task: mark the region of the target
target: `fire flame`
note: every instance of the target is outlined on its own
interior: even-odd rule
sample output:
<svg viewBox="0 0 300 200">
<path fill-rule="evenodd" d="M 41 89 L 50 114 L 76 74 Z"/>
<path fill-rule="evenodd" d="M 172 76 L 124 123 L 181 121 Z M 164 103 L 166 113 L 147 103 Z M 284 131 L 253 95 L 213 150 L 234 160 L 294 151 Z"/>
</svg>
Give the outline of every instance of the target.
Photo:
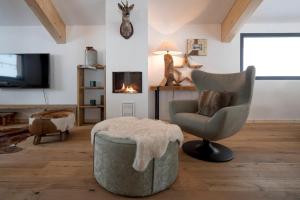
<svg viewBox="0 0 300 200">
<path fill-rule="evenodd" d="M 119 91 L 126 93 L 137 93 L 137 91 L 131 86 L 125 86 L 124 82 L 122 85 L 122 87 Z"/>
</svg>

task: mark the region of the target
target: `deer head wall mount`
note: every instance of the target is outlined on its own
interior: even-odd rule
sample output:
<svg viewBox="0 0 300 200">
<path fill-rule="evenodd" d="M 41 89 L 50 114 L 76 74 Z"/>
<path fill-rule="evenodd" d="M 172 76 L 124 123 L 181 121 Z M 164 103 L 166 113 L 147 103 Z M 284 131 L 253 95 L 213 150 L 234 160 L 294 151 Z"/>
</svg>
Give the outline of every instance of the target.
<svg viewBox="0 0 300 200">
<path fill-rule="evenodd" d="M 124 4 L 122 0 L 120 4 L 119 2 L 118 5 L 119 8 L 122 12 L 122 23 L 120 27 L 120 34 L 126 39 L 128 39 L 133 35 L 134 31 L 132 23 L 130 21 L 130 11 L 134 8 L 134 4 L 130 5 L 129 7 L 128 2 L 127 0 Z"/>
</svg>

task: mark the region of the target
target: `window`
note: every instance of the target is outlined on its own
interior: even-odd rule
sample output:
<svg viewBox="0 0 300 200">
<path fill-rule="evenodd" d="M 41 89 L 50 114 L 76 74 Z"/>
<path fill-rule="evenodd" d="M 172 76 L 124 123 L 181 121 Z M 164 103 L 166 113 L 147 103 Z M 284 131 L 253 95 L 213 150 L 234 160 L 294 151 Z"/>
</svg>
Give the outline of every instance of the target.
<svg viewBox="0 0 300 200">
<path fill-rule="evenodd" d="M 248 66 L 252 65 L 256 67 L 256 79 L 261 80 L 293 80 L 300 79 L 300 33 L 241 33 L 241 58 L 241 71 L 245 70 Z"/>
<path fill-rule="evenodd" d="M 0 55 L 0 76 L 11 77 L 17 77 L 17 56 L 15 55 Z"/>
</svg>

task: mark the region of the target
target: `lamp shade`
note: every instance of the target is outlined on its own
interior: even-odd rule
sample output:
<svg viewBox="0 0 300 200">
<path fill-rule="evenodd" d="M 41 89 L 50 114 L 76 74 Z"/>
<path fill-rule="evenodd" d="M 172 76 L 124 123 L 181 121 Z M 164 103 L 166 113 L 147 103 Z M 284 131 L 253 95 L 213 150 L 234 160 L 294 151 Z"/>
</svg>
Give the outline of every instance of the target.
<svg viewBox="0 0 300 200">
<path fill-rule="evenodd" d="M 164 43 L 163 41 L 157 51 L 154 52 L 154 54 L 166 54 L 177 55 L 181 54 L 181 53 L 176 46 L 175 43 L 168 41 L 164 41 Z"/>
</svg>

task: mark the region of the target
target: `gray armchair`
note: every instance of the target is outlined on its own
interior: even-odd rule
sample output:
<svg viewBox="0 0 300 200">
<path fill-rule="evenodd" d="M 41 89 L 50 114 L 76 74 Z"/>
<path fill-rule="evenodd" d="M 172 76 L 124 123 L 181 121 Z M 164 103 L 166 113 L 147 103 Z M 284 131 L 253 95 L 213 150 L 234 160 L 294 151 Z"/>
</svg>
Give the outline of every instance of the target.
<svg viewBox="0 0 300 200">
<path fill-rule="evenodd" d="M 244 124 L 248 116 L 253 91 L 255 76 L 255 69 L 253 66 L 249 66 L 246 71 L 240 73 L 226 74 L 214 74 L 196 70 L 192 71 L 192 79 L 199 92 L 206 90 L 222 91 L 233 92 L 235 95 L 231 106 L 222 108 L 211 117 L 204 116 L 197 113 L 198 109 L 198 100 L 176 100 L 170 102 L 170 112 L 171 122 L 177 124 L 184 130 L 196 136 L 203 138 L 203 141 L 199 140 L 191 141 L 184 143 L 183 147 L 183 151 L 189 155 L 195 158 L 208 161 L 219 162 L 228 161 L 233 159 L 233 153 L 229 148 L 217 143 L 211 142 L 232 136 L 240 130 Z"/>
</svg>

